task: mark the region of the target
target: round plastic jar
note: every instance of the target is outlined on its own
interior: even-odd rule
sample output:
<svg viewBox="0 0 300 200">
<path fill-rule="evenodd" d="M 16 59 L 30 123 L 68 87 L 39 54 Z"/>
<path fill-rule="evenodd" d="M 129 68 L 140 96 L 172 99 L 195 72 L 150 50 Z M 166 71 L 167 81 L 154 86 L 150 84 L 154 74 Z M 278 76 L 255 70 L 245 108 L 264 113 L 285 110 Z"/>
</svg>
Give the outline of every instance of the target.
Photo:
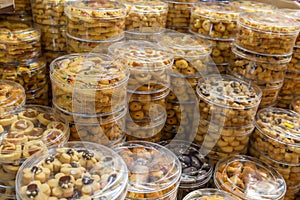
<svg viewBox="0 0 300 200">
<path fill-rule="evenodd" d="M 34 104 L 43 105 L 47 106 L 50 105 L 51 101 L 49 93 L 50 93 L 49 84 L 48 80 L 46 83 L 46 84 L 38 88 L 31 90 L 26 91 L 26 103 L 29 104 Z"/>
<path fill-rule="evenodd" d="M 75 113 L 80 114 L 94 115 L 103 114 L 108 114 L 126 105 L 126 90 L 129 74 L 127 67 L 117 60 L 116 60 L 105 54 L 71 54 L 69 55 L 63 56 L 56 59 L 50 64 L 50 76 L 52 85 L 53 97 L 53 103 L 62 110 L 71 114 Z"/>
<path fill-rule="evenodd" d="M 0 21 L 0 40 L 1 44 L 0 53 L 0 62 L 6 62 L 27 61 L 27 60 L 39 57 L 41 54 L 41 45 L 40 41 L 41 37 L 39 30 L 31 27 L 26 24 L 18 22 L 18 23 L 11 21 Z"/>
<path fill-rule="evenodd" d="M 292 54 L 293 48 L 300 29 L 299 23 L 293 18 L 283 14 L 279 12 L 273 13 L 263 13 L 255 12 L 253 13 L 243 13 L 240 15 L 237 27 L 236 43 L 240 48 L 245 49 L 249 51 L 263 55 L 287 55 Z"/>
<path fill-rule="evenodd" d="M 205 188 L 207 189 L 199 189 L 189 193 L 187 196 L 185 196 L 183 200 L 238 200 L 238 199 L 229 193 L 227 192 L 215 189 Z"/>
<path fill-rule="evenodd" d="M 258 12 L 273 13 L 277 11 L 279 9 L 274 5 L 262 2 L 260 2 L 249 0 L 238 0 L 236 1 L 232 1 L 232 4 L 235 5 L 240 8 L 241 12 Z"/>
<path fill-rule="evenodd" d="M 253 145 L 252 146 L 261 152 L 267 155 L 271 158 L 277 161 L 282 162 L 294 164 L 300 164 L 300 140 L 299 136 L 300 128 L 300 115 L 292 111 L 279 108 L 269 107 L 258 111 L 256 118 L 255 124 L 256 128 L 252 136 Z"/>
<path fill-rule="evenodd" d="M 280 94 L 285 95 L 300 95 L 300 71 L 291 71 L 287 70 L 286 73 L 285 79 L 284 80 L 283 85 L 280 91 Z"/>
<path fill-rule="evenodd" d="M 171 67 L 173 63 L 173 55 L 169 52 L 155 43 L 145 41 L 137 40 L 130 40 L 116 43 L 111 45 L 108 50 L 113 57 L 117 57 L 121 59 L 124 64 L 129 68 L 130 74 L 127 91 L 138 94 L 144 94 L 157 93 L 163 91 L 170 86 L 170 78 L 169 74 Z"/>
<path fill-rule="evenodd" d="M 179 186 L 177 195 L 177 199 L 181 200 L 189 193 L 193 191 L 198 189 L 207 187 L 208 184 L 212 176 L 213 170 L 213 166 L 209 159 L 200 153 L 200 147 L 196 144 L 181 140 L 172 140 L 168 141 L 164 141 L 160 143 L 162 145 L 173 152 L 178 158 L 181 163 L 182 169 L 182 173 Z"/>
<path fill-rule="evenodd" d="M 124 200 L 127 189 L 128 178 L 128 174 L 125 163 L 117 153 L 106 147 L 95 143 L 85 142 L 69 142 L 57 148 L 51 148 L 46 152 L 41 152 L 34 155 L 24 162 L 17 175 L 16 185 L 17 199 L 21 200 L 38 199 L 64 198 L 79 199 L 98 199 L 107 198 L 113 200 Z"/>
<path fill-rule="evenodd" d="M 208 39 L 212 44 L 212 50 L 210 55 L 213 61 L 216 65 L 228 65 L 230 58 L 231 50 L 232 40 L 227 40 L 212 39 Z"/>
<path fill-rule="evenodd" d="M 17 23 L 21 22 L 28 25 L 29 26 L 33 26 L 32 15 L 30 14 L 1 14 L 0 17 L 1 20 L 5 20 L 10 21 L 19 22 Z"/>
<path fill-rule="evenodd" d="M 168 9 L 168 5 L 167 3 L 163 1 L 159 1 L 155 0 L 156 1 L 148 0 L 125 0 L 124 3 L 126 5 L 127 11 L 125 22 L 125 30 L 129 32 L 134 31 L 145 28 L 154 28 L 153 31 L 157 28 L 165 28 L 166 24 Z"/>
<path fill-rule="evenodd" d="M 0 80 L 0 89 L 1 93 L 0 98 L 1 99 L 0 104 L 0 116 L 6 112 L 7 111 L 13 110 L 17 110 L 23 106 L 25 106 L 24 105 L 26 101 L 25 91 L 23 87 L 19 84 L 13 81 L 7 80 Z"/>
<path fill-rule="evenodd" d="M 256 82 L 256 81 L 252 83 L 256 84 L 261 89 L 262 93 L 262 97 L 261 102 L 259 106 L 261 108 L 269 106 L 276 104 L 277 101 L 280 94 L 279 93 L 283 85 L 283 81 L 273 82 L 267 83 L 269 82 Z"/>
<path fill-rule="evenodd" d="M 21 14 L 27 14 L 31 15 L 32 10 L 31 5 L 31 4 L 30 0 L 14 0 L 15 9 L 14 13 Z"/>
<path fill-rule="evenodd" d="M 141 141 L 134 141 L 130 142 L 126 142 L 119 146 L 114 149 L 123 159 L 127 165 L 129 178 L 129 182 L 128 191 L 126 197 L 127 200 L 152 200 L 156 199 L 158 200 L 169 199 L 171 200 L 176 199 L 177 192 L 180 181 L 181 173 L 181 166 L 180 162 L 174 153 L 162 146 L 154 143 Z"/>
<path fill-rule="evenodd" d="M 126 7 L 120 2 L 115 1 L 111 0 L 105 0 L 100 2 L 89 0 L 81 1 L 75 0 L 66 2 L 65 7 L 65 14 L 67 17 L 67 32 L 71 35 L 80 39 L 93 40 L 106 40 L 115 39 L 123 37 L 124 33 L 125 23 Z"/>
<path fill-rule="evenodd" d="M 290 103 L 290 108 L 299 114 L 300 114 L 300 96 L 297 98 L 295 98 L 293 99 L 291 105 Z"/>
<path fill-rule="evenodd" d="M 253 200 L 258 199 L 265 200 L 269 199 L 276 200 L 283 199 L 286 192 L 286 184 L 282 176 L 273 168 L 269 165 L 255 158 L 247 156 L 241 156 L 237 155 L 228 157 L 221 160 L 217 163 L 214 174 L 214 182 L 217 188 L 224 190 L 236 196 L 241 199 L 246 200 Z"/>
<path fill-rule="evenodd" d="M 15 183 L 14 179 L 13 181 L 10 181 L 0 182 L 0 199 L 7 200 L 15 200 L 16 198 Z"/>
<path fill-rule="evenodd" d="M 232 4 L 232 2 L 198 2 L 200 3 L 195 3 L 192 9 L 190 23 L 189 27 L 189 31 L 193 33 L 200 34 L 200 35 L 212 38 L 224 39 L 226 40 L 234 38 L 236 33 L 236 26 L 239 15 L 240 10 L 238 6 Z"/>
<path fill-rule="evenodd" d="M 287 64 L 288 68 L 289 71 L 300 72 L 300 50 L 299 50 L 300 48 L 296 48 L 295 46 L 292 56 L 292 57 L 289 63 Z M 299 44 L 300 46 L 300 42 L 299 40 Z"/>
<path fill-rule="evenodd" d="M 45 25 L 50 25 L 54 26 L 59 25 L 65 25 L 66 23 L 66 18 L 64 12 L 64 8 L 65 0 L 31 0 L 32 10 L 32 14 L 34 22 Z"/>
<path fill-rule="evenodd" d="M 299 23 L 300 21 L 300 11 L 297 9 L 282 9 L 278 10 L 292 17 L 298 21 Z M 300 35 L 299 33 L 295 43 L 295 47 L 300 47 Z"/>
<path fill-rule="evenodd" d="M 65 51 L 50 51 L 44 50 L 43 53 L 43 55 L 46 59 L 48 65 L 50 66 L 50 63 L 55 59 L 62 56 L 66 55 L 68 53 Z M 48 68 L 48 72 L 49 74 L 49 70 Z"/>
<path fill-rule="evenodd" d="M 278 95 L 277 102 L 277 107 L 286 109 L 290 109 L 290 104 L 291 104 L 293 99 L 299 96 L 300 95 L 295 94 L 297 95 L 289 94 L 283 94 L 279 93 Z"/>
<path fill-rule="evenodd" d="M 0 143 L 0 170 L 2 175 L 0 180 L 5 181 L 15 179 L 16 174 L 21 164 L 29 157 L 33 154 L 39 151 L 44 151 L 46 147 L 61 145 L 67 142 L 69 138 L 69 127 L 65 122 L 54 118 L 51 107 L 32 105 L 26 105 L 18 110 L 5 113 L 5 114 L 0 117 L 1 132 Z"/>
<path fill-rule="evenodd" d="M 256 86 L 227 75 L 210 75 L 205 77 L 198 82 L 197 90 L 197 94 L 199 99 L 199 104 L 200 116 L 205 119 L 217 125 L 223 125 L 227 127 L 231 127 L 246 126 L 253 123 L 255 116 L 257 110 L 261 100 L 261 90 Z"/>
</svg>

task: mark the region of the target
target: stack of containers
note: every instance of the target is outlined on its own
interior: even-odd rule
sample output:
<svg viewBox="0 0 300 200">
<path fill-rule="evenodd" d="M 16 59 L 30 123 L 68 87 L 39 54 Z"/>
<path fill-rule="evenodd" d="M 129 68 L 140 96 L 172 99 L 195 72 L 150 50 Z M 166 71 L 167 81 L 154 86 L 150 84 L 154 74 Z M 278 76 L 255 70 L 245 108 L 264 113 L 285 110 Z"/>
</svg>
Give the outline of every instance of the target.
<svg viewBox="0 0 300 200">
<path fill-rule="evenodd" d="M 254 13 L 244 13 L 240 15 L 238 22 L 236 39 L 232 49 L 231 63 L 229 71 L 236 77 L 257 84 L 262 90 L 263 95 L 261 107 L 270 106 L 276 104 L 278 94 L 282 86 L 287 65 L 291 58 L 294 44 L 300 29 L 299 23 L 294 19 L 280 12 L 274 13 L 261 13 L 258 12 Z"/>
<path fill-rule="evenodd" d="M 78 0 L 73 1 L 67 1 L 65 5 L 65 14 L 67 18 L 67 49 L 68 53 L 86 53 L 92 51 L 102 53 L 107 53 L 108 46 L 115 42 L 122 40 L 124 36 L 125 21 L 126 11 L 126 7 L 121 3 L 116 1 L 110 0 L 106 0 L 97 2 L 89 0 L 82 1 Z M 94 50 L 95 46 L 98 48 Z"/>
<path fill-rule="evenodd" d="M 168 10 L 167 19 L 166 28 L 180 32 L 185 33 L 187 33 L 189 28 L 190 18 L 191 13 L 191 9 L 196 1 L 197 0 L 169 0 L 165 1 L 168 3 Z"/>
<path fill-rule="evenodd" d="M 292 58 L 290 62 L 288 63 L 288 67 L 284 82 L 279 94 L 278 101 L 278 107 L 287 108 L 288 108 L 294 98 L 299 98 L 300 96 L 300 43 L 300 33 L 299 33 L 294 46 Z M 300 12 L 299 10 L 289 9 L 282 9 L 281 11 L 293 17 L 299 22 L 300 22 Z"/>
<path fill-rule="evenodd" d="M 94 54 L 72 54 L 63 56 L 56 59 L 50 64 L 50 77 L 52 85 L 52 93 L 53 97 L 52 101 L 56 116 L 68 120 L 71 129 L 70 140 L 79 140 L 93 142 L 105 145 L 113 145 L 123 141 L 125 136 L 124 130 L 125 120 L 125 116 L 127 111 L 126 98 L 126 91 L 129 74 L 128 69 L 120 62 L 111 58 L 110 56 L 103 54 Z"/>
<path fill-rule="evenodd" d="M 270 107 L 261 110 L 257 113 L 255 123 L 256 128 L 251 138 L 250 144 L 251 142 L 250 154 L 268 163 L 281 173 L 285 180 L 287 185 L 287 191 L 285 199 L 289 200 L 293 200 L 300 189 L 300 140 L 299 136 L 300 132 L 300 115 L 290 110 L 278 108 Z"/>
<path fill-rule="evenodd" d="M 55 147 L 63 144 L 67 142 L 69 137 L 69 128 L 67 124 L 54 118 L 51 108 L 45 106 L 28 105 L 16 110 L 11 110 L 1 115 L 0 123 L 1 127 L 0 148 L 1 149 L 0 156 L 0 171 L 1 175 L 0 180 L 1 183 L 0 188 L 5 190 L 1 190 L 0 195 L 0 199 L 16 199 L 15 190 L 15 181 L 17 172 L 24 161 L 33 154 L 39 151 L 43 151 L 49 146 Z"/>
<path fill-rule="evenodd" d="M 195 123 L 195 117 L 200 113 L 193 107 L 197 106 L 196 88 L 197 84 L 201 77 L 207 73 L 208 69 L 207 70 L 211 49 L 211 43 L 204 39 L 195 36 L 173 31 L 166 31 L 160 35 L 157 39 L 158 44 L 170 52 L 174 55 L 174 61 L 170 75 L 171 79 L 170 92 L 167 98 L 167 119 L 164 127 L 163 134 L 165 139 L 170 139 L 175 136 L 179 139 L 188 139 L 192 142 L 198 127 Z"/>
<path fill-rule="evenodd" d="M 130 76 L 127 89 L 128 99 L 129 113 L 127 118 L 126 127 L 127 140 L 144 140 L 154 142 L 160 142 L 163 138 L 160 130 L 164 127 L 166 116 L 165 110 L 166 106 L 166 98 L 169 93 L 170 81 L 170 70 L 173 64 L 173 55 L 155 43 L 137 40 L 130 40 L 127 41 L 116 43 L 109 47 L 109 51 L 111 55 L 119 56 L 125 65 L 127 65 L 130 71 Z"/>
<path fill-rule="evenodd" d="M 30 27 L 29 25 L 18 22 L 19 23 L 8 21 L 1 21 L 0 24 L 1 29 L 0 32 L 1 38 L 1 42 L 2 46 L 0 50 L 0 78 L 15 81 L 21 84 L 25 88 L 27 103 L 36 104 L 49 105 L 48 96 L 48 83 L 46 73 L 46 61 L 40 57 L 41 53 L 41 36 L 39 30 L 35 28 Z"/>
<path fill-rule="evenodd" d="M 231 155 L 238 154 L 246 154 L 251 133 L 254 128 L 254 118 L 261 100 L 261 90 L 256 86 L 227 75 L 217 76 L 219 75 L 209 75 L 199 81 L 197 89 L 197 94 L 199 99 L 200 123 L 197 134 L 195 138 L 195 142 L 202 146 L 202 151 L 210 154 L 212 160 L 217 161 L 221 158 Z"/>
</svg>

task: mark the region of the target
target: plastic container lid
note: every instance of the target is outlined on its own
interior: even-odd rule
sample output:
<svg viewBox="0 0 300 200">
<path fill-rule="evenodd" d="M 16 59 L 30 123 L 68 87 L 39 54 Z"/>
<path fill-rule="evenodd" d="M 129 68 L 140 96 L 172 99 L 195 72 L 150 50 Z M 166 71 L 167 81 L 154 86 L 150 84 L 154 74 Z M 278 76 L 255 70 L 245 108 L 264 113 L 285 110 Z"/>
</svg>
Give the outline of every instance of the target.
<svg viewBox="0 0 300 200">
<path fill-rule="evenodd" d="M 136 70 L 141 69 L 139 70 L 163 69 L 173 64 L 173 55 L 161 47 L 157 44 L 145 41 L 131 40 L 116 43 L 111 45 L 108 49 L 109 53 L 114 56 L 117 56 L 125 60 L 125 61 L 130 68 L 134 68 Z"/>
<path fill-rule="evenodd" d="M 185 196 L 183 200 L 238 200 L 237 198 L 231 195 L 231 194 L 224 191 L 219 190 L 215 189 L 205 188 L 207 189 L 202 189 L 196 190 L 192 192 Z"/>
<path fill-rule="evenodd" d="M 220 106 L 225 107 L 240 109 L 250 108 L 258 106 L 260 102 L 262 94 L 260 88 L 255 85 L 242 81 L 231 76 L 225 75 L 218 76 L 214 75 L 210 75 L 205 77 L 205 79 L 201 79 L 198 83 L 197 89 L 197 93 L 200 98 L 206 101 Z"/>
<path fill-rule="evenodd" d="M 125 5 L 121 2 L 116 1 L 112 0 L 103 0 L 99 1 L 91 0 L 75 0 L 71 1 L 66 1 L 64 10 L 66 15 L 77 17 L 88 18 L 112 19 L 123 17 L 125 17 L 126 13 L 126 9 Z"/>
<path fill-rule="evenodd" d="M 142 141 L 134 141 L 130 142 L 126 142 L 115 148 L 115 151 L 119 153 L 124 160 L 127 165 L 129 172 L 129 181 L 128 196 L 132 195 L 130 194 L 137 195 L 133 197 L 138 197 L 138 194 L 145 194 L 145 196 L 149 196 L 159 198 L 161 193 L 163 196 L 164 191 L 168 192 L 172 189 L 175 188 L 178 183 L 181 176 L 181 164 L 176 155 L 166 148 L 160 145 L 154 143 Z M 150 193 L 154 193 L 153 195 Z"/>
<path fill-rule="evenodd" d="M 270 108 L 265 108 L 257 112 L 256 118 L 255 125 L 258 130 L 268 138 L 276 141 L 282 144 L 295 147 L 300 147 L 300 115 L 293 111 L 279 108 L 269 107 Z"/>
<path fill-rule="evenodd" d="M 35 28 L 33 28 L 26 24 L 18 22 L 12 21 L 0 21 L 0 41 L 5 44 L 8 43 L 15 43 L 27 41 L 39 40 L 39 39 L 41 35 L 39 31 Z"/>
<path fill-rule="evenodd" d="M 38 186 L 53 187 L 51 191 L 63 191 L 55 197 L 60 198 L 65 198 L 78 199 L 86 197 L 93 199 L 111 199 L 109 200 L 123 199 L 126 193 L 128 178 L 128 173 L 126 167 L 126 165 L 119 155 L 107 147 L 98 144 L 86 142 L 69 142 L 58 148 L 50 148 L 47 153 L 38 153 L 26 160 L 21 167 L 17 175 L 16 184 L 17 198 L 25 200 L 30 198 L 30 189 L 38 187 L 37 196 L 41 193 L 42 198 L 46 199 L 50 198 L 50 194 L 47 195 L 42 193 L 44 191 Z M 46 174 L 42 181 L 38 173 L 40 170 Z M 68 184 L 67 188 L 63 188 L 64 183 Z M 54 169 L 51 170 L 51 164 Z"/>
<path fill-rule="evenodd" d="M 285 181 L 281 175 L 273 168 L 269 165 L 253 157 L 236 155 L 224 158 L 219 161 L 216 166 L 214 176 L 214 181 L 217 187 L 218 188 L 230 192 L 238 197 L 242 199 L 253 200 L 258 200 L 256 199 L 265 200 L 277 200 L 282 199 L 286 191 L 286 185 Z"/>
<path fill-rule="evenodd" d="M 237 1 L 232 1 L 232 4 L 238 6 L 241 10 L 243 12 L 275 12 L 278 8 L 274 5 L 266 3 L 249 0 L 239 0 Z"/>
<path fill-rule="evenodd" d="M 121 84 L 127 81 L 129 77 L 129 70 L 117 60 L 115 60 L 109 56 L 104 54 L 70 54 L 58 58 L 53 61 L 50 65 L 50 76 L 52 80 L 55 80 L 63 84 L 69 84 L 69 87 L 74 87 L 87 90 L 104 89 L 108 89 L 111 87 L 116 87 Z"/>
<path fill-rule="evenodd" d="M 287 35 L 293 35 L 298 33 L 300 29 L 300 24 L 293 18 L 287 15 L 280 12 L 272 13 L 256 12 L 252 12 L 254 13 L 244 13 L 240 14 L 239 22 L 238 23 L 243 26 L 253 29 L 257 31 L 261 31 L 268 32 L 268 34 L 275 33 L 283 33 Z"/>
<path fill-rule="evenodd" d="M 13 81 L 5 80 L 0 80 L 0 115 L 4 114 L 1 112 L 17 109 L 25 104 L 26 98 L 25 91 L 23 87 L 19 84 Z"/>
<path fill-rule="evenodd" d="M 168 8 L 168 4 L 167 3 L 163 1 L 149 0 L 125 0 L 124 3 L 127 7 L 129 9 L 133 12 L 151 13 L 166 12 L 167 12 Z"/>
<path fill-rule="evenodd" d="M 286 9 L 282 9 L 278 10 L 280 11 L 291 16 L 297 20 L 298 21 L 300 21 L 300 13 L 299 9 L 290 9 L 284 8 Z"/>
<path fill-rule="evenodd" d="M 43 149 L 47 146 L 58 145 L 65 143 L 69 137 L 69 128 L 66 122 L 56 120 L 53 115 L 52 109 L 50 107 L 34 105 L 27 105 L 16 111 L 9 112 L 4 115 L 0 119 L 1 130 L 0 143 L 0 161 L 10 163 L 14 161 L 22 161 L 36 152 Z"/>
</svg>

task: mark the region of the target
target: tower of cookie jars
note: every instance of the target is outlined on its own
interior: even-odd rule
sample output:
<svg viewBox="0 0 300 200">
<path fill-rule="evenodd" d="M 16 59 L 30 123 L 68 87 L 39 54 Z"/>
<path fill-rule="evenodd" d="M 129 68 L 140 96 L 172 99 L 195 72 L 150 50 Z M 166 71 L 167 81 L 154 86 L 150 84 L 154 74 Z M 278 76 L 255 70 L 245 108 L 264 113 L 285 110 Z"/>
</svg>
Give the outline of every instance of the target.
<svg viewBox="0 0 300 200">
<path fill-rule="evenodd" d="M 270 164 L 282 175 L 286 182 L 287 186 L 287 191 L 284 199 L 290 200 L 294 200 L 300 189 L 300 140 L 299 136 L 300 130 L 300 115 L 290 110 L 279 108 L 269 107 L 258 111 L 255 121 L 255 130 L 252 135 L 250 142 L 251 146 L 249 150 L 250 154 Z"/>
<path fill-rule="evenodd" d="M 0 21 L 1 31 L 0 29 L 1 44 L 2 46 L 0 50 L 0 78 L 14 81 L 20 83 L 25 88 L 27 103 L 36 104 L 47 105 L 49 104 L 48 97 L 48 84 L 46 72 L 46 63 L 45 59 L 41 57 L 41 36 L 40 32 L 37 28 L 33 28 L 26 24 L 20 22 L 8 21 Z"/>
<path fill-rule="evenodd" d="M 160 142 L 163 138 L 161 131 L 164 126 L 166 117 L 166 98 L 169 93 L 170 81 L 170 70 L 173 64 L 173 55 L 155 43 L 138 40 L 130 40 L 128 41 L 116 43 L 109 47 L 109 51 L 111 55 L 119 56 L 125 65 L 127 65 L 130 71 L 130 76 L 127 89 L 128 103 L 128 115 L 126 125 L 127 140 L 144 140 L 154 142 Z"/>
<path fill-rule="evenodd" d="M 67 20 L 67 49 L 68 53 L 86 53 L 91 51 L 101 53 L 107 53 L 108 46 L 115 42 L 122 40 L 124 36 L 126 9 L 125 5 L 120 2 L 112 0 L 96 1 L 87 0 L 83 1 L 79 0 L 73 1 L 67 1 L 65 5 L 65 13 Z"/>
<path fill-rule="evenodd" d="M 198 99 L 199 99 L 200 120 L 198 131 L 194 141 L 200 145 L 201 145 L 201 152 L 208 153 L 213 161 L 217 161 L 221 158 L 231 155 L 238 154 L 246 154 L 247 152 L 250 136 L 254 128 L 254 118 L 261 100 L 261 91 L 259 87 L 233 77 L 228 75 L 220 75 L 214 74 L 203 77 L 198 83 L 197 90 Z"/>
<path fill-rule="evenodd" d="M 126 95 L 126 91 L 129 75 L 127 67 L 117 60 L 105 54 L 85 54 L 69 54 L 53 60 L 50 66 L 50 77 L 52 85 L 52 101 L 55 113 L 59 118 L 68 119 L 70 127 L 70 140 L 94 142 L 100 144 L 111 146 L 124 141 L 125 137 L 124 127 L 125 125 L 125 116 L 127 112 Z"/>
<path fill-rule="evenodd" d="M 196 89 L 197 83 L 201 77 L 206 75 L 207 73 L 211 50 L 211 43 L 204 39 L 195 36 L 177 32 L 169 30 L 163 33 L 157 38 L 158 44 L 174 55 L 174 61 L 170 75 L 171 79 L 170 92 L 167 98 L 167 119 L 165 124 L 163 133 L 164 139 L 171 139 L 175 136 L 180 139 L 189 139 L 189 141 L 193 141 L 197 128 L 198 121 L 195 121 L 200 112 L 195 107 L 197 104 Z"/>
<path fill-rule="evenodd" d="M 258 12 L 254 13 L 242 13 L 239 18 L 237 28 L 237 33 L 235 43 L 233 44 L 232 51 L 229 73 L 248 82 L 252 82 L 258 85 L 262 90 L 262 99 L 260 107 L 270 106 L 276 104 L 278 95 L 283 83 L 285 75 L 289 76 L 289 72 L 286 73 L 287 65 L 291 58 L 295 41 L 298 35 L 300 28 L 299 24 L 296 20 L 289 16 L 280 12 L 269 13 L 267 12 Z"/>
</svg>

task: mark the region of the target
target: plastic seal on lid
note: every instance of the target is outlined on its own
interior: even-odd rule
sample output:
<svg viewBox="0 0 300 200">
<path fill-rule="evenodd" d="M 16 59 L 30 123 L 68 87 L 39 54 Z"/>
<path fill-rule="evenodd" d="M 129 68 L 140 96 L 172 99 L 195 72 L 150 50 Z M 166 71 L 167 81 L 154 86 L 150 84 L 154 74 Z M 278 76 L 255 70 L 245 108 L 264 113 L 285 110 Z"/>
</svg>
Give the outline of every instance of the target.
<svg viewBox="0 0 300 200">
<path fill-rule="evenodd" d="M 183 200 L 238 200 L 238 199 L 229 193 L 227 192 L 215 189 L 205 188 L 207 189 L 202 189 L 196 190 L 192 192 L 185 196 Z"/>
<path fill-rule="evenodd" d="M 253 200 L 258 200 L 256 199 L 265 200 L 277 200 L 282 199 L 286 191 L 286 185 L 285 181 L 278 171 L 277 171 L 269 165 L 255 158 L 247 156 L 241 156 L 237 155 L 224 158 L 219 161 L 216 166 L 214 176 L 214 181 L 218 189 L 222 189 L 231 193 L 242 199 Z"/>
<path fill-rule="evenodd" d="M 268 138 L 272 140 L 276 140 L 282 144 L 285 144 L 289 146 L 300 147 L 300 115 L 293 111 L 279 108 L 269 107 L 271 108 L 265 108 L 257 112 L 256 118 L 255 125 L 258 130 Z"/>
</svg>

